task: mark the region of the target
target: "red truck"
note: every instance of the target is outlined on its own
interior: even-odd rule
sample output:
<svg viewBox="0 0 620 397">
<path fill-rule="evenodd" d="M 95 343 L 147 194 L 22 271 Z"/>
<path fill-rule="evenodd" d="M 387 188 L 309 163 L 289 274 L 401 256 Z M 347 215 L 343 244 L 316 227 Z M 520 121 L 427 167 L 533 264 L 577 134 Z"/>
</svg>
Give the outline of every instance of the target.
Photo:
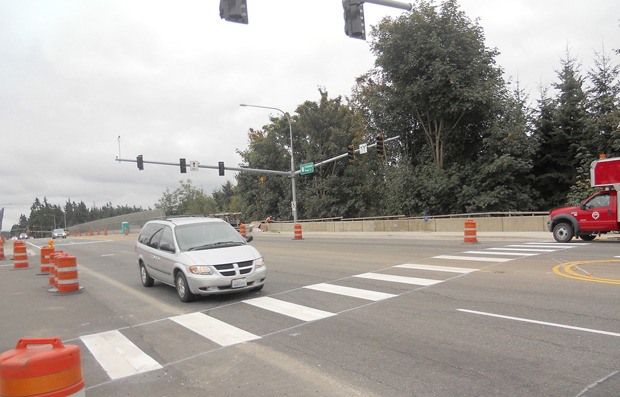
<svg viewBox="0 0 620 397">
<path fill-rule="evenodd" d="M 590 242 L 598 235 L 620 231 L 620 211 L 618 197 L 618 191 L 620 191 L 620 158 L 603 158 L 592 162 L 590 168 L 591 186 L 603 189 L 587 198 L 578 206 L 566 207 L 553 209 L 550 213 L 550 219 L 547 225 L 555 240 L 564 243 L 571 241 L 574 236 Z"/>
</svg>

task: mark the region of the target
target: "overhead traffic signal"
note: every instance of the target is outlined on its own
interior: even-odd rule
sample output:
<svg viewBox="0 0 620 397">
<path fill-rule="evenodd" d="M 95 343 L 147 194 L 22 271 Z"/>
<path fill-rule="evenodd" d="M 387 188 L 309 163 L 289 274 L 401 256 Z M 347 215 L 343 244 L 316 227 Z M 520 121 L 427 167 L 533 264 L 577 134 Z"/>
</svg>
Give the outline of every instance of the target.
<svg viewBox="0 0 620 397">
<path fill-rule="evenodd" d="M 187 173 L 186 159 L 184 158 L 180 158 L 180 172 L 183 173 Z"/>
<path fill-rule="evenodd" d="M 136 161 L 137 159 L 137 168 L 140 170 L 144 170 L 143 155 L 138 155 Z"/>
<path fill-rule="evenodd" d="M 224 162 L 218 162 L 219 176 L 224 176 L 225 174 L 225 169 Z"/>
<path fill-rule="evenodd" d="M 384 138 L 383 134 L 379 134 L 376 138 L 376 143 L 377 155 L 382 158 L 385 157 Z"/>
<path fill-rule="evenodd" d="M 354 146 L 352 145 L 348 145 L 347 150 L 347 156 L 348 160 L 350 163 L 354 162 L 355 158 L 355 153 Z"/>
<path fill-rule="evenodd" d="M 248 24 L 247 4 L 246 0 L 220 0 L 220 17 L 227 21 L 239 23 Z"/>
<path fill-rule="evenodd" d="M 344 11 L 345 29 L 346 35 L 350 37 L 364 40 L 366 39 L 365 32 L 365 27 L 363 6 L 364 0 L 343 0 L 342 2 Z"/>
</svg>

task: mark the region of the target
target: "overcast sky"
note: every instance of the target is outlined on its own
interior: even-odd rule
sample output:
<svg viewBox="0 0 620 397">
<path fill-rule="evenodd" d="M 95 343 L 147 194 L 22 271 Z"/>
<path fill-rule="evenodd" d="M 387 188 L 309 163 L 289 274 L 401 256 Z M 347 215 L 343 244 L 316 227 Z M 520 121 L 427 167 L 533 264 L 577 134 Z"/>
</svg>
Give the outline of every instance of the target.
<svg viewBox="0 0 620 397">
<path fill-rule="evenodd" d="M 248 0 L 249 25 L 235 24 L 219 19 L 219 0 L 146 1 L 128 0 L 0 0 L 0 207 L 6 207 L 2 230 L 9 230 L 22 214 L 28 216 L 35 197 L 63 207 L 67 199 L 99 207 L 107 204 L 153 207 L 167 187 L 173 191 L 187 177 L 210 194 L 228 180 L 235 182 L 232 171 L 221 178 L 215 169 L 180 174 L 178 167 L 145 164 L 145 171 L 138 171 L 135 163 L 117 163 L 120 139 L 120 158 L 133 159 L 141 153 L 147 161 L 177 162 L 182 157 L 212 166 L 223 160 L 227 166 L 238 166 L 241 160 L 236 151 L 247 149 L 247 131 L 269 123 L 269 116 L 278 112 L 238 106 L 245 103 L 276 107 L 292 113 L 305 100 L 319 100 L 318 87 L 324 87 L 331 96 L 349 96 L 356 78 L 373 67 L 374 59 L 366 42 L 345 37 L 341 0 Z M 502 54 L 496 59 L 508 78 L 517 79 L 532 99 L 538 98 L 538 86 L 552 84 L 566 50 L 581 63 L 584 74 L 592 64 L 594 51 L 611 51 L 620 46 L 620 0 L 460 0 L 461 7 L 472 20 L 478 18 L 485 34 L 487 47 L 496 47 Z M 402 10 L 366 3 L 365 8 L 367 33 L 382 17 L 401 15 Z"/>
</svg>

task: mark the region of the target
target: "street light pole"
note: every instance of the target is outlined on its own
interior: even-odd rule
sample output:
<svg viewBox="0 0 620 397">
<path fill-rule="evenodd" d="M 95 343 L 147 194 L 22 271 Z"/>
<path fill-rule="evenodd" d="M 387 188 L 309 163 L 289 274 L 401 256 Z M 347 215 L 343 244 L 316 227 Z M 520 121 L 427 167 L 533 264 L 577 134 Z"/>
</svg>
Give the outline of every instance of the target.
<svg viewBox="0 0 620 397">
<path fill-rule="evenodd" d="M 246 107 L 250 107 L 268 109 L 275 110 L 281 112 L 285 116 L 287 120 L 289 125 L 290 141 L 290 146 L 291 168 L 290 173 L 292 192 L 292 200 L 291 205 L 293 217 L 294 224 L 297 224 L 298 220 L 297 214 L 296 191 L 296 179 L 294 162 L 293 141 L 292 126 L 291 121 L 289 115 L 279 108 L 273 107 L 264 106 L 247 104 L 240 104 L 240 106 Z"/>
</svg>

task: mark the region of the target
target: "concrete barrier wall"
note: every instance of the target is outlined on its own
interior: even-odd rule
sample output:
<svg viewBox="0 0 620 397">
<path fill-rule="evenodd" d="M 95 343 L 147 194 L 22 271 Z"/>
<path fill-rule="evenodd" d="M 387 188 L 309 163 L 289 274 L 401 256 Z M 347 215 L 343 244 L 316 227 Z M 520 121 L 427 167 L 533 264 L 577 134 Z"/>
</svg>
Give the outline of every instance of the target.
<svg viewBox="0 0 620 397">
<path fill-rule="evenodd" d="M 312 232 L 463 232 L 466 218 L 437 218 L 428 220 L 418 219 L 370 220 L 321 222 L 301 222 L 303 231 Z M 469 218 L 476 222 L 477 231 L 500 231 L 546 232 L 549 216 L 515 216 L 511 217 L 475 217 Z M 284 232 L 291 232 L 295 229 L 293 223 L 284 223 L 277 223 L 263 224 L 263 228 L 269 231 Z"/>
</svg>

